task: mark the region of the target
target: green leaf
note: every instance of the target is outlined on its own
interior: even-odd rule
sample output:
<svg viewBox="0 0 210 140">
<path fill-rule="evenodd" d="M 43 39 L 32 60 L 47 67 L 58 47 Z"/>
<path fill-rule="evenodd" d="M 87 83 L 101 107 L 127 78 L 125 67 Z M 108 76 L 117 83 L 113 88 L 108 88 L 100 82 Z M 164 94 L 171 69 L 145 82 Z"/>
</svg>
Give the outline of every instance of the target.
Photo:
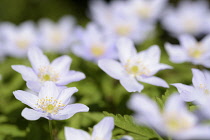
<svg viewBox="0 0 210 140">
<path fill-rule="evenodd" d="M 153 130 L 146 127 L 135 124 L 133 120 L 132 116 L 126 115 L 123 116 L 119 114 L 115 115 L 107 112 L 103 112 L 105 116 L 110 116 L 114 118 L 115 124 L 118 127 L 131 133 L 133 133 L 132 135 L 139 139 L 145 139 L 145 140 L 156 138 L 160 140 L 162 140 L 162 138 Z"/>
</svg>

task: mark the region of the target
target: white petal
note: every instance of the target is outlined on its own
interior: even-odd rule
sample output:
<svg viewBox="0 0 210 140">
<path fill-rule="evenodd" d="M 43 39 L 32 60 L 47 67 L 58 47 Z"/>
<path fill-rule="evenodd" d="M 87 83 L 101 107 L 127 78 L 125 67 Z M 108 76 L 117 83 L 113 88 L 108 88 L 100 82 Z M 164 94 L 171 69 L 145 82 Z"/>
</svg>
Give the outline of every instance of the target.
<svg viewBox="0 0 210 140">
<path fill-rule="evenodd" d="M 21 102 L 33 108 L 36 108 L 36 105 L 38 98 L 37 96 L 31 93 L 20 90 L 16 90 L 18 91 L 14 91 L 13 93 L 16 99 L 20 100 Z"/>
<path fill-rule="evenodd" d="M 193 76 L 192 80 L 194 87 L 198 87 L 198 89 L 201 85 L 205 85 L 206 83 L 206 79 L 203 72 L 197 69 L 192 69 Z"/>
<path fill-rule="evenodd" d="M 104 117 L 98 124 L 94 126 L 92 134 L 92 139 L 111 140 L 112 136 L 112 131 L 114 128 L 114 119 L 111 117 Z"/>
<path fill-rule="evenodd" d="M 30 120 L 38 120 L 39 118 L 44 116 L 44 114 L 40 112 L 33 110 L 34 109 L 25 108 L 22 112 L 21 114 L 25 119 Z"/>
<path fill-rule="evenodd" d="M 26 84 L 28 88 L 36 92 L 39 92 L 41 87 L 43 84 L 38 81 L 27 81 Z"/>
<path fill-rule="evenodd" d="M 137 121 L 141 123 L 142 121 L 142 116 L 144 120 L 144 124 L 146 124 L 150 126 L 151 127 L 156 126 L 154 125 L 160 126 L 161 118 L 162 117 L 159 110 L 158 105 L 152 100 L 148 97 L 142 94 L 136 93 L 134 95 L 133 93 L 128 103 L 128 107 L 135 111 L 136 113 L 135 117 Z"/>
<path fill-rule="evenodd" d="M 178 83 L 176 84 L 170 84 L 174 86 L 178 89 L 178 91 L 180 94 L 181 98 L 185 101 L 189 102 L 194 101 L 197 97 L 197 96 L 194 91 L 195 91 L 194 87 Z"/>
<path fill-rule="evenodd" d="M 91 139 L 90 135 L 86 132 L 82 130 L 69 127 L 65 127 L 64 129 L 65 137 L 66 140 L 91 140 Z"/>
<path fill-rule="evenodd" d="M 35 73 L 30 67 L 28 67 L 21 65 L 12 65 L 12 69 L 13 69 L 21 74 L 23 78 L 25 81 L 32 80 L 34 81 L 38 79 L 37 75 Z"/>
<path fill-rule="evenodd" d="M 164 64 L 155 64 L 157 65 L 154 64 L 152 65 L 150 65 L 146 68 L 148 68 L 150 73 L 149 72 L 149 76 L 155 75 L 158 71 L 167 69 L 171 69 L 174 67 Z"/>
<path fill-rule="evenodd" d="M 137 54 L 135 47 L 133 43 L 130 39 L 126 38 L 122 38 L 118 40 L 117 45 L 118 52 L 120 61 L 124 64 L 126 63 L 128 59 L 131 59 L 129 58 Z"/>
<path fill-rule="evenodd" d="M 123 66 L 118 62 L 114 60 L 108 59 L 102 59 L 98 61 L 98 66 L 105 72 L 112 77 L 119 80 L 119 79 L 125 75 L 126 73 Z"/>
<path fill-rule="evenodd" d="M 210 35 L 206 35 L 202 40 L 203 41 L 201 41 L 203 45 L 208 46 L 209 46 L 210 42 Z"/>
<path fill-rule="evenodd" d="M 40 67 L 49 65 L 50 64 L 48 59 L 38 47 L 31 47 L 30 49 L 29 47 L 28 53 L 28 57 L 33 69 L 37 72 L 38 72 Z"/>
<path fill-rule="evenodd" d="M 155 64 L 159 63 L 160 59 L 160 50 L 158 46 L 156 45 L 154 45 L 152 46 L 146 50 L 139 52 L 138 55 L 139 59 L 144 61 L 144 63 L 149 63 L 149 64 L 151 63 Z"/>
<path fill-rule="evenodd" d="M 123 136 L 120 140 L 134 140 L 133 137 L 129 136 L 125 135 L 127 136 Z"/>
<path fill-rule="evenodd" d="M 86 76 L 85 77 L 84 73 L 76 71 L 70 70 L 72 71 L 70 71 L 65 75 L 62 76 L 59 81 L 56 82 L 57 85 L 66 85 L 72 82 L 80 81 L 81 80 L 85 78 Z"/>
<path fill-rule="evenodd" d="M 187 55 L 184 49 L 177 45 L 172 45 L 168 43 L 166 43 L 165 46 L 165 48 L 168 54 L 169 54 L 170 60 L 171 61 L 175 63 L 181 63 L 187 61 L 188 57 L 187 59 Z"/>
<path fill-rule="evenodd" d="M 58 100 L 60 100 L 62 104 L 68 104 L 70 101 L 71 97 L 74 93 L 78 91 L 79 90 L 75 87 L 71 87 L 73 88 L 69 88 L 63 89 L 58 98 Z"/>
<path fill-rule="evenodd" d="M 70 104 L 72 105 L 67 105 L 63 110 L 59 111 L 59 115 L 57 115 L 53 116 L 53 119 L 58 120 L 62 120 L 67 119 L 71 117 L 75 114 L 79 112 L 88 112 L 89 110 L 89 109 L 86 105 L 82 104 Z"/>
<path fill-rule="evenodd" d="M 204 140 L 210 139 L 210 127 L 208 126 L 197 126 L 193 128 L 182 132 L 183 133 L 180 133 L 174 138 L 179 139 L 190 140 L 195 139 L 193 140 L 197 139 Z"/>
<path fill-rule="evenodd" d="M 124 77 L 120 79 L 120 82 L 125 89 L 129 92 L 137 92 L 135 91 L 142 92 L 140 91 L 144 88 L 142 84 L 141 84 L 133 77 L 126 76 L 128 77 Z"/>
<path fill-rule="evenodd" d="M 45 82 L 43 86 L 41 88 L 39 93 L 39 97 L 40 99 L 48 97 L 46 98 L 54 97 L 52 98 L 57 99 L 59 95 L 59 91 L 57 86 L 55 85 L 56 84 L 50 81 L 46 81 L 48 82 Z"/>
<path fill-rule="evenodd" d="M 191 47 L 197 43 L 197 42 L 193 36 L 187 35 L 181 35 L 179 38 L 180 43 L 184 48 L 188 48 Z"/>
<path fill-rule="evenodd" d="M 64 75 L 69 71 L 72 60 L 69 56 L 64 55 L 64 56 L 59 57 L 52 61 L 51 65 L 53 68 L 54 69 L 59 73 Z"/>
<path fill-rule="evenodd" d="M 162 79 L 158 77 L 153 76 L 151 77 L 146 77 L 141 76 L 137 77 L 137 81 L 138 80 L 142 82 L 148 83 L 156 86 L 159 86 L 167 88 L 169 87 L 167 83 Z"/>
<path fill-rule="evenodd" d="M 184 102 L 178 94 L 172 94 L 167 100 L 165 104 L 165 110 L 164 108 L 165 112 L 171 112 L 175 111 L 173 112 L 178 112 L 182 110 L 186 110 L 185 104 Z"/>
</svg>

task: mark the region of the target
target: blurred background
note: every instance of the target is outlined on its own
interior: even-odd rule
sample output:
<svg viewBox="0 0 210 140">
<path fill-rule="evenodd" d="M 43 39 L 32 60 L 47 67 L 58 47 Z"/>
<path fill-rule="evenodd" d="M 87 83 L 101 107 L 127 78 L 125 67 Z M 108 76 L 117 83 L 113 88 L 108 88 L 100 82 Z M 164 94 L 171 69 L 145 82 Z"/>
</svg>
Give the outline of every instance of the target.
<svg viewBox="0 0 210 140">
<path fill-rule="evenodd" d="M 57 20 L 61 17 L 65 15 L 70 15 L 68 14 L 75 16 L 79 23 L 87 22 L 88 18 L 87 17 L 88 8 L 88 4 L 90 0 L 20 0 L 16 1 L 12 0 L 0 0 L 0 21 L 9 21 L 13 22 L 17 24 L 27 20 L 31 20 L 36 21 L 40 19 L 41 18 L 49 18 L 53 20 Z M 171 0 L 168 2 L 172 3 L 176 3 L 180 0 Z M 104 0 L 108 2 L 112 0 Z"/>
<path fill-rule="evenodd" d="M 65 121 L 57 121 L 53 123 L 56 128 L 53 132 L 57 139 L 62 140 L 64 139 L 63 128 L 65 126 L 69 126 L 86 130 L 92 130 L 87 128 L 96 124 L 104 115 L 100 112 L 105 111 L 116 114 L 118 113 L 123 115 L 128 114 L 132 114 L 131 110 L 127 109 L 126 104 L 130 96 L 119 83 L 119 81 L 115 80 L 102 72 L 94 63 L 84 60 L 74 55 L 71 55 L 73 62 L 71 68 L 72 69 L 84 72 L 87 78 L 80 82 L 70 84 L 67 86 L 76 86 L 79 90 L 79 92 L 75 94 L 76 101 L 83 103 L 90 107 L 90 113 L 83 113 L 76 115 L 70 119 Z M 26 106 L 14 98 L 12 92 L 16 90 L 23 90 L 26 88 L 25 83 L 20 74 L 11 69 L 11 65 L 17 64 L 22 65 L 20 64 L 31 66 L 27 59 L 12 58 L 10 57 L 0 63 L 0 73 L 2 77 L 0 84 L 0 140 L 49 140 L 48 131 L 48 123 L 46 119 L 41 119 L 37 121 L 26 121 L 21 115 L 21 111 Z M 30 20 L 36 22 L 43 18 L 48 18 L 54 21 L 58 21 L 62 17 L 66 15 L 72 15 L 76 20 L 78 25 L 86 25 L 91 19 L 87 16 L 89 12 L 88 6 L 90 1 L 88 0 L 0 0 L 0 22 L 10 22 L 18 25 L 25 21 Z M 191 71 L 191 67 L 198 67 L 188 63 L 184 63 L 184 65 L 174 64 L 168 60 L 166 53 L 163 48 L 164 42 L 178 43 L 178 41 L 175 37 L 171 36 L 164 30 L 161 27 L 158 22 L 157 31 L 153 38 L 147 40 L 139 46 L 143 47 L 138 50 L 143 50 L 149 46 L 155 44 L 162 46 L 162 62 L 173 66 L 177 70 L 170 70 L 167 72 L 159 72 L 158 75 L 170 83 L 178 81 L 190 85 L 192 76 Z M 177 90 L 172 87 L 166 91 L 165 88 L 157 87 L 152 88 L 148 85 L 144 84 L 145 88 L 145 92 L 161 97 L 165 93 L 168 95 Z M 120 129 L 116 129 L 114 135 L 128 134 L 127 132 Z M 51 61 L 52 60 L 60 55 L 59 54 L 47 54 Z M 175 5 L 183 0 L 170 0 L 169 3 Z M 203 37 L 202 36 L 197 38 L 199 39 Z M 108 2 L 111 0 L 105 0 Z"/>
</svg>

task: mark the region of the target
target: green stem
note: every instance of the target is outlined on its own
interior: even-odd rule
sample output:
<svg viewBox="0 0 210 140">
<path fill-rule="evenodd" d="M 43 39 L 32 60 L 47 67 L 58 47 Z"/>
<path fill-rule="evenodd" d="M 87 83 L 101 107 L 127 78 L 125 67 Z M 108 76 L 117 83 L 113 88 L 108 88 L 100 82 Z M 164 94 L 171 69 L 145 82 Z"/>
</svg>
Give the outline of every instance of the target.
<svg viewBox="0 0 210 140">
<path fill-rule="evenodd" d="M 48 120 L 49 124 L 49 130 L 50 136 L 50 140 L 53 140 L 52 127 L 52 120 Z"/>
</svg>

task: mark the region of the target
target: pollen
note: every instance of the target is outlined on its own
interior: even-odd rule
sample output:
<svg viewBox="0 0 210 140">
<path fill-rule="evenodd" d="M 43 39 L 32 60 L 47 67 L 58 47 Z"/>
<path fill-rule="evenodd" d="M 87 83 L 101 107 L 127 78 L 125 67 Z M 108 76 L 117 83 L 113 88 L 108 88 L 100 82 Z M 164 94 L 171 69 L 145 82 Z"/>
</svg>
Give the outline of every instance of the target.
<svg viewBox="0 0 210 140">
<path fill-rule="evenodd" d="M 38 109 L 42 109 L 40 110 L 46 113 L 55 114 L 59 113 L 58 112 L 58 111 L 63 109 L 66 105 L 62 104 L 61 101 L 54 99 L 53 98 L 53 97 L 48 98 L 48 97 L 40 99 L 37 101 L 37 105 Z"/>
<path fill-rule="evenodd" d="M 130 74 L 134 76 L 149 75 L 150 72 L 148 68 L 140 61 L 132 62 L 129 60 L 128 60 L 125 66 L 124 66 L 126 71 Z"/>
<path fill-rule="evenodd" d="M 51 81 L 55 82 L 58 81 L 59 77 L 59 75 L 52 67 L 48 66 L 43 66 L 45 67 L 41 67 L 39 70 L 38 76 L 40 80 L 41 81 L 43 82 L 47 81 Z"/>
<path fill-rule="evenodd" d="M 176 132 L 188 129 L 192 127 L 193 126 L 193 122 L 188 118 L 185 116 L 181 116 L 177 113 L 173 112 L 175 113 L 170 113 L 164 114 L 164 119 L 166 126 L 167 129 L 172 132 Z"/>
<path fill-rule="evenodd" d="M 60 31 L 56 30 L 57 31 L 53 31 L 50 36 L 50 38 L 54 44 L 60 44 L 62 42 L 63 38 L 63 36 Z"/>
<path fill-rule="evenodd" d="M 26 49 L 29 45 L 29 41 L 25 39 L 19 39 L 15 42 L 18 48 L 19 47 L 21 49 Z"/>
<path fill-rule="evenodd" d="M 140 17 L 147 18 L 150 16 L 151 12 L 151 7 L 147 5 L 143 5 L 145 6 L 142 6 L 137 9 L 137 13 L 138 13 Z"/>
<path fill-rule="evenodd" d="M 131 30 L 132 30 L 130 26 L 128 25 L 118 25 L 116 29 L 116 33 L 122 36 L 126 36 L 126 35 L 130 34 Z"/>
<path fill-rule="evenodd" d="M 194 50 L 190 50 L 189 53 L 190 56 L 196 58 L 200 58 L 202 56 L 203 52 L 200 50 L 196 49 Z"/>
<path fill-rule="evenodd" d="M 133 73 L 137 73 L 139 70 L 138 66 L 135 66 L 135 65 L 131 67 L 131 72 Z"/>
<path fill-rule="evenodd" d="M 183 20 L 183 26 L 186 31 L 190 33 L 196 32 L 195 31 L 197 27 L 198 26 L 196 21 L 194 19 L 190 18 L 186 18 L 184 19 Z"/>
<path fill-rule="evenodd" d="M 210 94 L 210 90 L 206 88 L 206 86 L 202 84 L 201 83 L 199 87 L 202 89 L 205 94 Z"/>
<path fill-rule="evenodd" d="M 94 56 L 98 57 L 103 55 L 105 52 L 105 48 L 101 45 L 93 45 L 91 48 L 91 52 Z"/>
</svg>

